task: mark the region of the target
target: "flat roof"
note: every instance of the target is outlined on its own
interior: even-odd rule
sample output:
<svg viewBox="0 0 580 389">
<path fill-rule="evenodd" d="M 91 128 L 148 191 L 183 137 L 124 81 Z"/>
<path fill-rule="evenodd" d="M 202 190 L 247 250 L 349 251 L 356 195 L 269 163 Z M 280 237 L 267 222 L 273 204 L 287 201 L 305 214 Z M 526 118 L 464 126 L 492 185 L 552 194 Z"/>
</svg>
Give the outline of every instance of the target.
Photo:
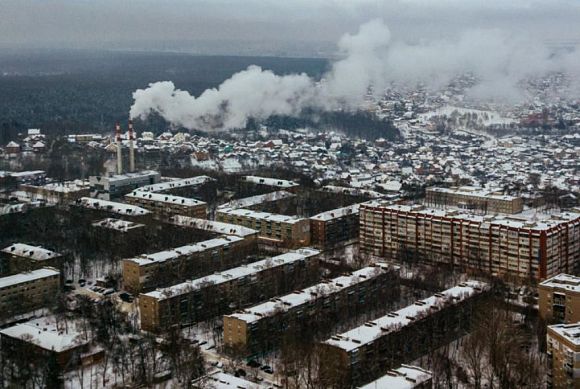
<svg viewBox="0 0 580 389">
<path fill-rule="evenodd" d="M 371 190 L 362 189 L 358 188 L 346 187 L 330 185 L 327 185 L 322 188 L 323 191 L 335 193 L 344 194 L 355 196 L 367 196 L 375 198 L 379 198 L 387 196 L 387 195 Z"/>
<path fill-rule="evenodd" d="M 302 290 L 295 291 L 283 296 L 274 298 L 266 302 L 229 315 L 227 316 L 249 323 L 257 322 L 263 318 L 276 314 L 282 311 L 285 312 L 292 308 L 300 306 L 324 296 L 335 294 L 354 285 L 361 283 L 374 278 L 383 273 L 389 268 L 396 269 L 385 264 L 381 264 L 377 266 L 366 267 L 347 275 L 328 280 Z"/>
<path fill-rule="evenodd" d="M 293 181 L 285 180 L 281 179 L 264 177 L 258 176 L 245 176 L 241 179 L 248 182 L 270 186 L 285 188 L 290 188 L 299 186 L 299 184 Z"/>
<path fill-rule="evenodd" d="M 520 197 L 500 194 L 498 194 L 499 190 L 489 190 L 482 188 L 465 186 L 461 187 L 453 187 L 449 188 L 439 187 L 433 187 L 427 188 L 427 191 L 456 194 L 467 196 L 475 197 L 485 199 L 490 199 L 510 201 L 521 199 Z"/>
<path fill-rule="evenodd" d="M 230 202 L 218 206 L 218 210 L 245 208 L 261 204 L 267 202 L 271 202 L 293 197 L 296 195 L 286 191 L 276 191 L 270 193 L 259 195 L 249 197 L 230 201 Z"/>
<path fill-rule="evenodd" d="M 388 314 L 375 320 L 367 322 L 363 325 L 332 337 L 323 343 L 337 347 L 349 352 L 372 342 L 388 333 L 395 332 L 408 325 L 416 319 L 431 314 L 431 309 L 440 307 L 444 304 L 450 302 L 454 304 L 478 293 L 481 289 L 486 288 L 486 284 L 479 281 L 468 281 L 422 300 L 418 301 L 414 304 Z"/>
<path fill-rule="evenodd" d="M 195 199 L 158 193 L 136 190 L 124 196 L 131 198 L 150 200 L 156 202 L 181 205 L 188 206 L 195 206 L 204 205 L 207 203 Z"/>
<path fill-rule="evenodd" d="M 160 173 L 156 171 L 150 170 L 144 170 L 146 171 L 134 172 L 130 172 L 108 176 L 90 176 L 89 179 L 92 180 L 101 181 L 99 180 L 107 181 L 110 183 L 127 181 L 145 179 L 149 178 L 153 176 L 159 176 L 160 178 Z"/>
<path fill-rule="evenodd" d="M 21 339 L 26 342 L 31 343 L 46 350 L 53 350 L 56 352 L 61 352 L 88 344 L 90 341 L 82 339 L 82 334 L 71 329 L 66 333 L 63 331 L 58 331 L 55 326 L 43 326 L 42 323 L 26 322 L 1 330 L 1 334 L 12 338 Z"/>
<path fill-rule="evenodd" d="M 212 373 L 204 377 L 198 379 L 193 382 L 195 388 L 197 383 L 202 385 L 200 387 L 206 388 L 205 387 L 213 389 L 262 389 L 269 388 L 269 386 L 260 383 L 256 383 L 219 371 L 218 372 Z"/>
<path fill-rule="evenodd" d="M 346 215 L 357 214 L 359 213 L 360 204 L 355 204 L 350 206 L 344 207 L 323 212 L 309 218 L 315 220 L 327 221 L 340 218 L 346 216 Z"/>
<path fill-rule="evenodd" d="M 137 223 L 130 221 L 119 219 L 110 218 L 106 218 L 93 223 L 92 222 L 92 226 L 96 227 L 100 227 L 109 229 L 124 232 L 126 232 L 130 230 L 140 228 L 146 226 L 143 224 Z"/>
<path fill-rule="evenodd" d="M 234 224 L 222 222 L 179 215 L 170 217 L 169 222 L 176 225 L 187 227 L 229 235 L 233 235 L 241 237 L 245 237 L 257 234 L 258 231 L 250 228 Z"/>
<path fill-rule="evenodd" d="M 16 243 L 3 249 L 2 248 L 2 252 L 15 256 L 33 259 L 33 260 L 38 261 L 43 261 L 59 257 L 62 255 L 50 250 L 45 249 L 39 246 L 34 246 L 20 243 Z"/>
<path fill-rule="evenodd" d="M 0 278 L 0 289 L 8 287 L 49 277 L 58 276 L 61 274 L 57 269 L 47 267 L 39 269 L 28 272 L 24 272 L 9 276 Z"/>
<path fill-rule="evenodd" d="M 359 388 L 360 389 L 412 389 L 432 379 L 433 373 L 429 371 L 416 366 L 404 365 L 400 365 L 402 366 L 387 373 L 387 374 L 376 380 Z"/>
<path fill-rule="evenodd" d="M 548 326 L 548 336 L 550 331 L 554 332 L 567 340 L 576 346 L 580 346 L 580 323 L 574 323 L 572 324 L 560 324 L 552 325 Z"/>
<path fill-rule="evenodd" d="M 237 279 L 261 272 L 270 268 L 282 266 L 296 262 L 303 261 L 320 253 L 319 251 L 311 248 L 303 248 L 292 252 L 286 253 L 281 255 L 223 271 L 219 273 L 214 274 L 193 280 L 181 283 L 144 294 L 146 296 L 160 300 L 183 294 L 198 289 L 208 284 L 219 284 L 224 283 L 233 279 Z"/>
<path fill-rule="evenodd" d="M 291 216 L 251 210 L 242 208 L 239 209 L 218 209 L 217 213 L 220 213 L 238 216 L 248 217 L 265 221 L 271 221 L 276 222 L 292 224 L 306 220 L 295 216 Z"/>
<path fill-rule="evenodd" d="M 572 275 L 564 274 L 559 274 L 540 283 L 540 286 L 557 289 L 563 289 L 576 292 L 580 292 L 580 278 Z"/>
<path fill-rule="evenodd" d="M 145 186 L 138 188 L 139 191 L 152 192 L 159 192 L 166 191 L 172 189 L 194 186 L 197 186 L 213 180 L 210 176 L 196 176 L 194 177 L 174 180 Z"/>
<path fill-rule="evenodd" d="M 126 261 L 130 261 L 142 266 L 147 266 L 156 263 L 164 262 L 176 259 L 182 256 L 192 255 L 192 254 L 227 246 L 233 243 L 239 242 L 243 240 L 241 237 L 227 235 L 225 236 L 211 239 L 193 244 L 183 246 L 150 254 L 144 254 L 138 257 L 125 259 Z"/>
<path fill-rule="evenodd" d="M 134 216 L 138 216 L 147 215 L 151 213 L 150 211 L 141 207 L 136 206 L 128 204 L 93 198 L 87 197 L 83 197 L 76 200 L 76 204 L 85 208 L 100 210 L 111 212 L 124 215 Z"/>
</svg>

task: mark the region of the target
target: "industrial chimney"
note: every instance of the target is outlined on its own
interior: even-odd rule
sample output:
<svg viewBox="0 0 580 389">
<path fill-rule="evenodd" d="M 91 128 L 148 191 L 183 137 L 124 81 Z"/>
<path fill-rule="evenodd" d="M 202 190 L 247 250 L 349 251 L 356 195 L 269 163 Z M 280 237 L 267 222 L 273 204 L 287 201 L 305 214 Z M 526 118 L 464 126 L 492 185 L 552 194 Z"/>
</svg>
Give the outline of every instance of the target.
<svg viewBox="0 0 580 389">
<path fill-rule="evenodd" d="M 118 174 L 122 174 L 123 170 L 122 165 L 122 150 L 121 135 L 121 131 L 120 124 L 116 122 L 116 128 L 115 126 L 116 133 L 115 138 L 116 136 L 117 154 L 117 172 Z"/>
<path fill-rule="evenodd" d="M 128 126 L 129 136 L 130 159 L 129 161 L 130 165 L 129 169 L 130 173 L 135 171 L 135 162 L 134 143 L 135 135 L 133 129 L 133 125 L 132 120 L 129 120 Z"/>
</svg>

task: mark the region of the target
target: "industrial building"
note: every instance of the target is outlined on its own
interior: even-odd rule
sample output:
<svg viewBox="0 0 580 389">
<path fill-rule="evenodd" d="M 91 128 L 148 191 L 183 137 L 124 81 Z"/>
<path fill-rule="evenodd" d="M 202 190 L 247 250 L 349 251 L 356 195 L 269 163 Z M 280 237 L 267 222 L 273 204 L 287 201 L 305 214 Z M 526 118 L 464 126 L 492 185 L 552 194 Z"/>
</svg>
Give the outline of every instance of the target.
<svg viewBox="0 0 580 389">
<path fill-rule="evenodd" d="M 54 302 L 60 290 L 60 272 L 54 268 L 46 267 L 40 269 L 0 278 L 0 311 L 3 318 L 8 318 L 40 308 L 44 307 Z"/>
<path fill-rule="evenodd" d="M 148 331 L 158 331 L 176 324 L 184 324 L 193 323 L 228 313 L 269 298 L 311 284 L 317 277 L 317 268 L 319 251 L 308 248 L 298 250 L 228 270 L 140 295 L 139 302 L 141 317 L 141 329 Z"/>
<path fill-rule="evenodd" d="M 318 248 L 324 249 L 331 248 L 337 245 L 352 243 L 358 239 L 359 235 L 359 204 L 355 204 L 350 206 L 323 212 L 310 218 L 310 227 L 311 245 Z"/>
<path fill-rule="evenodd" d="M 271 350 L 280 344 L 284 335 L 292 335 L 303 339 L 302 331 L 307 331 L 309 336 L 326 336 L 336 323 L 371 309 L 379 301 L 384 301 L 390 292 L 399 290 L 398 269 L 382 264 L 378 264 L 312 286 L 302 290 L 297 290 L 284 296 L 276 297 L 266 302 L 223 317 L 224 347 L 236 353 L 254 354 Z M 340 317 L 343 312 L 348 312 L 347 317 Z"/>
<path fill-rule="evenodd" d="M 426 193 L 425 204 L 429 206 L 440 206 L 444 207 L 451 206 L 455 206 L 464 209 L 477 209 L 487 213 L 494 213 L 515 214 L 523 211 L 523 199 L 520 197 L 505 195 L 499 191 L 485 190 L 485 189 L 466 186 L 454 187 L 449 188 L 433 187 L 426 189 Z"/>
<path fill-rule="evenodd" d="M 160 173 L 153 171 L 142 171 L 142 172 L 119 174 L 108 176 L 90 176 L 89 179 L 91 197 L 107 200 L 118 198 L 142 186 L 155 184 L 160 182 L 161 178 Z"/>
<path fill-rule="evenodd" d="M 538 306 L 539 314 L 542 319 L 549 323 L 575 323 L 580 322 L 580 277 L 564 274 L 563 273 L 546 280 L 538 285 L 538 295 L 539 293 Z"/>
<path fill-rule="evenodd" d="M 390 371 L 380 378 L 368 384 L 359 387 L 359 389 L 432 389 L 432 383 L 433 373 L 429 371 L 416 366 L 403 365 L 400 367 Z"/>
<path fill-rule="evenodd" d="M 158 218 L 167 219 L 175 215 L 180 215 L 201 218 L 207 218 L 207 203 L 193 199 L 165 194 L 136 190 L 124 196 L 126 200 L 129 204 L 140 206 L 153 212 Z"/>
<path fill-rule="evenodd" d="M 150 290 L 155 288 L 169 285 L 189 279 L 202 276 L 243 264 L 249 254 L 254 253 L 255 247 L 252 242 L 236 236 L 225 235 L 221 237 L 151 254 L 144 254 L 138 257 L 122 260 L 124 286 L 126 290 L 136 293 Z"/>
<path fill-rule="evenodd" d="M 547 388 L 576 388 L 580 387 L 580 323 L 572 324 L 559 324 L 548 326 L 547 333 L 547 360 L 548 364 L 547 383 Z"/>
<path fill-rule="evenodd" d="M 332 337 L 320 344 L 321 358 L 321 375 L 331 382 L 338 382 L 347 387 L 365 384 L 382 376 L 390 369 L 403 363 L 407 363 L 417 358 L 429 349 L 434 349 L 450 342 L 463 334 L 470 326 L 473 305 L 487 288 L 486 284 L 476 281 L 468 281 L 457 286 L 436 294 L 397 311 L 368 322 L 363 325 Z"/>
<path fill-rule="evenodd" d="M 560 273 L 577 271 L 580 261 L 580 212 L 563 212 L 538 218 L 534 215 L 505 215 L 487 216 L 462 213 L 456 210 L 427 208 L 420 205 L 396 205 L 374 201 L 360 205 L 360 252 L 379 257 L 404 261 L 415 260 L 431 264 L 446 264 L 499 276 L 510 275 L 533 280 L 542 280 Z"/>
<path fill-rule="evenodd" d="M 52 267 L 60 269 L 66 256 L 59 253 L 37 246 L 19 243 L 15 243 L 1 250 L 1 266 L 3 275 L 7 273 L 11 274 L 39 269 L 43 267 Z"/>
</svg>

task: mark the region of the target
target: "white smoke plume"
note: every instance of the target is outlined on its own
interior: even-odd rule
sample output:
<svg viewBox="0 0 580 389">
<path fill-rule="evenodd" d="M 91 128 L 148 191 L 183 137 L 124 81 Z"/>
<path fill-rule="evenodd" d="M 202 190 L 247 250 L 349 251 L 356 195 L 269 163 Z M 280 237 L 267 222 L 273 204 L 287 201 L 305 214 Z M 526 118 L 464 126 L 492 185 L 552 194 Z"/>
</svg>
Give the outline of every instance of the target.
<svg viewBox="0 0 580 389">
<path fill-rule="evenodd" d="M 496 30 L 468 30 L 456 41 L 430 41 L 412 45 L 401 42 L 392 42 L 389 30 L 382 20 L 374 20 L 362 25 L 357 33 L 344 35 L 338 43 L 341 59 L 333 63 L 329 72 L 324 75 L 325 83 L 319 84 L 305 74 L 279 76 L 268 70 L 253 66 L 235 74 L 216 88 L 206 90 L 198 97 L 191 96 L 188 92 L 177 89 L 171 81 L 151 83 L 147 89 L 139 89 L 133 93 L 134 103 L 130 111 L 131 118 L 145 118 L 154 111 L 174 125 L 192 129 L 228 129 L 244 127 L 249 118 L 263 119 L 273 115 L 297 115 L 307 107 L 326 109 L 345 108 L 356 108 L 371 86 L 378 94 L 393 81 L 409 83 L 423 82 L 432 87 L 443 86 L 460 73 L 471 72 L 482 81 L 468 92 L 474 97 L 485 99 L 517 100 L 523 98 L 517 82 L 528 77 L 555 71 L 566 72 L 575 76 L 580 75 L 578 51 L 554 56 L 542 43 L 513 37 Z"/>
</svg>

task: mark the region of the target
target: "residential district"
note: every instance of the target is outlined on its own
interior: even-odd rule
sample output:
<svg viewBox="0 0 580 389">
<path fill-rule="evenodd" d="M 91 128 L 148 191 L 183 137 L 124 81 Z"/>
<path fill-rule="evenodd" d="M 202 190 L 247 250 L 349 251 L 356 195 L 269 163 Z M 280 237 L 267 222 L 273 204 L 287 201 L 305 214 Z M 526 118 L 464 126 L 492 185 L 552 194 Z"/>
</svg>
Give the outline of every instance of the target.
<svg viewBox="0 0 580 389">
<path fill-rule="evenodd" d="M 580 106 L 576 103 L 548 105 L 539 92 L 534 104 L 507 109 L 468 106 L 459 99 L 462 79 L 450 93 L 427 97 L 421 90 L 404 94 L 388 92 L 382 100 L 367 100 L 367 109 L 394 122 L 399 135 L 368 140 L 307 128 L 290 130 L 261 127 L 251 131 L 211 135 L 135 130 L 132 123 L 121 123 L 106 134 L 71 134 L 64 138 L 53 138 L 34 128 L 1 148 L 0 195 L 0 339 L 1 387 L 123 388 L 127 387 L 260 388 L 561 388 L 580 387 L 580 184 Z"/>
</svg>

